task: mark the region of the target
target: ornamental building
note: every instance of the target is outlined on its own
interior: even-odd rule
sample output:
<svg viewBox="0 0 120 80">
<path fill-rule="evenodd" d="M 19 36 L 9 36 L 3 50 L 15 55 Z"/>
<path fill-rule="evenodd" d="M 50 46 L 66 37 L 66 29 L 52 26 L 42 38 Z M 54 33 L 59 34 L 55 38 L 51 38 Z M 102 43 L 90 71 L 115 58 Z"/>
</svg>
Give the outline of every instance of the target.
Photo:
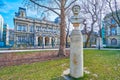
<svg viewBox="0 0 120 80">
<path fill-rule="evenodd" d="M 60 34 L 60 30 L 59 25 L 54 23 L 55 22 L 49 22 L 51 21 L 37 19 L 33 18 L 27 17 L 26 13 L 26 9 L 22 8 L 19 8 L 18 13 L 15 13 L 14 24 L 14 47 L 27 47 L 25 48 L 29 47 L 44 48 L 49 48 L 58 47 L 60 40 L 59 41 Z"/>
<path fill-rule="evenodd" d="M 3 27 L 4 21 L 2 16 L 0 14 L 0 41 L 2 41 L 3 35 Z"/>
<path fill-rule="evenodd" d="M 106 15 L 104 19 L 104 23 L 105 33 L 105 38 L 106 46 L 111 47 L 120 47 L 120 28 L 117 23 L 113 18 L 112 15 L 112 13 L 110 13 Z M 120 11 L 118 11 L 119 16 L 120 18 Z M 113 15 L 116 15 L 114 11 Z"/>
<path fill-rule="evenodd" d="M 9 29 L 7 28 L 9 28 L 8 24 L 4 24 L 3 27 L 3 38 L 4 46 L 8 46 L 9 44 Z"/>
</svg>

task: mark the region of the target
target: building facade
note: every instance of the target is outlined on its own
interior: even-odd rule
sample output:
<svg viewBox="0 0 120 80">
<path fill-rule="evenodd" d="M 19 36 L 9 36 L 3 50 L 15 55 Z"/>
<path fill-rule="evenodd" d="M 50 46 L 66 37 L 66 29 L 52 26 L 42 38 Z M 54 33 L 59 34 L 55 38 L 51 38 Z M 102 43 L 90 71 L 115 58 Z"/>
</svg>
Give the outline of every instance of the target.
<svg viewBox="0 0 120 80">
<path fill-rule="evenodd" d="M 59 25 L 49 21 L 36 19 L 31 18 L 27 17 L 26 13 L 26 9 L 22 8 L 19 8 L 18 13 L 16 13 L 14 20 L 14 46 L 17 47 L 33 47 L 48 48 L 48 47 L 50 48 L 55 47 L 59 44 L 60 40 L 59 41 L 60 34 L 60 30 Z"/>
<path fill-rule="evenodd" d="M 120 47 L 120 28 L 116 22 L 113 18 L 111 13 L 110 13 L 106 15 L 104 19 L 105 35 L 105 40 L 106 38 L 105 42 L 106 40 L 105 44 L 106 42 L 106 46 L 111 47 Z M 120 11 L 119 12 L 120 14 Z M 115 14 L 114 13 L 114 15 L 115 15 Z M 120 15 L 119 14 L 119 16 L 120 16 Z"/>
<path fill-rule="evenodd" d="M 4 24 L 3 27 L 3 38 L 4 46 L 8 46 L 9 44 L 9 29 L 7 28 L 9 28 L 8 24 Z M 11 34 L 10 33 L 10 35 L 11 35 Z"/>
<path fill-rule="evenodd" d="M 4 41 L 2 40 L 3 36 L 3 25 L 4 21 L 2 16 L 0 14 L 0 41 Z"/>
<path fill-rule="evenodd" d="M 14 29 L 9 29 L 9 46 L 12 47 L 13 47 L 14 43 Z"/>
</svg>

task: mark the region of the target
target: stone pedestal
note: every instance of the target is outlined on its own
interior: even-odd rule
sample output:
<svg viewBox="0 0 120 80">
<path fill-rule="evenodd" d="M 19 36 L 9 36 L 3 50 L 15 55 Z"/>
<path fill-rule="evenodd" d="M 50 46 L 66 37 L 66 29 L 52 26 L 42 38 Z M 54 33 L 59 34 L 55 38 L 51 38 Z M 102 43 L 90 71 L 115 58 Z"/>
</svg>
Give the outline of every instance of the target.
<svg viewBox="0 0 120 80">
<path fill-rule="evenodd" d="M 71 34 L 71 38 L 70 53 L 70 76 L 76 78 L 84 77 L 83 76 L 83 42 L 82 35 L 80 31 L 81 30 L 76 30 L 74 29 Z"/>
</svg>

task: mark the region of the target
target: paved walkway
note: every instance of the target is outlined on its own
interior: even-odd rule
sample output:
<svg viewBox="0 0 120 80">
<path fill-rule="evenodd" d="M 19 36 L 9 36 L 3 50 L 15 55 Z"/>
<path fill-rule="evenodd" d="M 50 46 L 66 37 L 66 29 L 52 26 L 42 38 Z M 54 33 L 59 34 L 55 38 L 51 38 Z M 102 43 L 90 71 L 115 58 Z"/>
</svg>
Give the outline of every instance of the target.
<svg viewBox="0 0 120 80">
<path fill-rule="evenodd" d="M 120 50 L 120 49 L 108 48 L 102 48 L 99 50 Z M 91 49 L 98 50 L 98 48 L 83 48 L 86 49 Z"/>
<path fill-rule="evenodd" d="M 57 48 L 55 49 L 33 49 L 21 50 L 0 50 L 0 53 L 5 53 L 18 52 L 23 52 L 36 51 L 43 51 L 50 50 L 48 51 L 55 50 L 60 50 Z M 103 50 L 120 50 L 120 49 L 116 49 L 104 48 L 100 49 Z M 90 49 L 97 50 L 97 48 L 83 48 L 86 49 Z M 69 48 L 66 49 L 69 50 Z"/>
<path fill-rule="evenodd" d="M 36 51 L 43 51 L 50 50 L 48 51 L 53 50 L 59 50 L 57 49 L 27 49 L 25 50 L 1 50 L 0 53 L 5 53 L 18 52 L 23 52 Z"/>
</svg>

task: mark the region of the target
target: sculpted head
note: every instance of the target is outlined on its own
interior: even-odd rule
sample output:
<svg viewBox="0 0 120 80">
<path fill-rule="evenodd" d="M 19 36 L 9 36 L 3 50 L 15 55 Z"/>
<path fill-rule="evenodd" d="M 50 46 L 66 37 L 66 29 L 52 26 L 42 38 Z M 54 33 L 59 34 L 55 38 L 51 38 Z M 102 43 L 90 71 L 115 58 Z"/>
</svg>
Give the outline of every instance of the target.
<svg viewBox="0 0 120 80">
<path fill-rule="evenodd" d="M 74 5 L 72 8 L 73 13 L 74 15 L 78 15 L 80 11 L 80 6 L 78 5 Z"/>
</svg>

